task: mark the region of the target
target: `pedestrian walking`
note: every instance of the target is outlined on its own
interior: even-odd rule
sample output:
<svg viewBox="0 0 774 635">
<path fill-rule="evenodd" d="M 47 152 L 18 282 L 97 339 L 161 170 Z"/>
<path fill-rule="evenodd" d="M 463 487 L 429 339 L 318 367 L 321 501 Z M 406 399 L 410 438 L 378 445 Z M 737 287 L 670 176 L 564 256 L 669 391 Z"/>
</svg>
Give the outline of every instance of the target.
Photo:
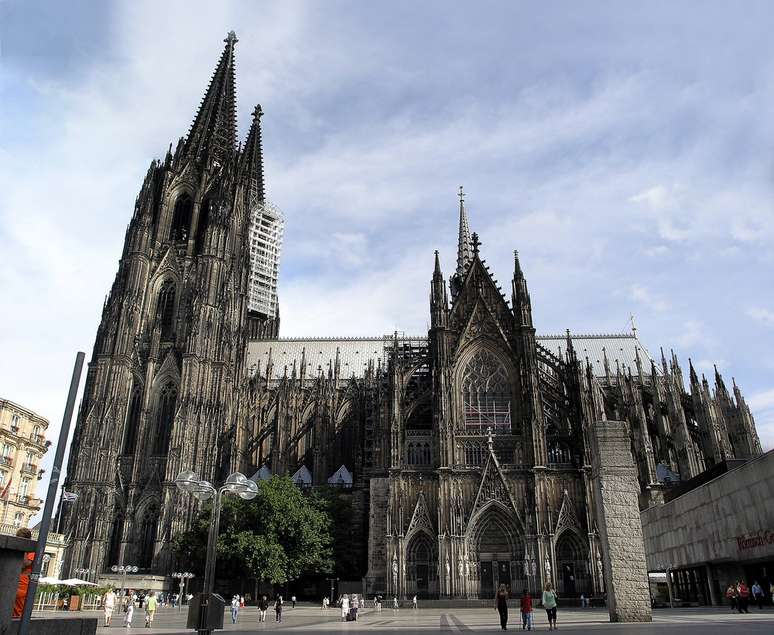
<svg viewBox="0 0 774 635">
<path fill-rule="evenodd" d="M 158 602 L 155 592 L 151 591 L 149 595 L 146 597 L 145 604 L 145 628 L 151 628 L 153 624 L 154 619 L 156 610 L 157 610 Z"/>
<path fill-rule="evenodd" d="M 377 595 L 375 600 L 377 613 L 381 613 L 382 609 L 382 599 L 380 595 Z"/>
<path fill-rule="evenodd" d="M 232 625 L 237 623 L 240 606 L 239 596 L 233 595 L 231 603 L 231 613 Z"/>
<path fill-rule="evenodd" d="M 26 552 L 22 561 L 15 598 L 12 615 L 13 618 L 21 618 L 23 613 L 24 608 L 29 588 L 30 577 L 32 570 L 35 556 L 35 552 Z M 22 538 L 31 539 L 31 531 L 25 527 L 21 527 L 16 532 L 16 536 Z"/>
<path fill-rule="evenodd" d="M 276 599 L 274 608 L 275 612 L 275 621 L 281 623 L 282 619 L 283 599 L 281 595 L 278 595 Z"/>
<path fill-rule="evenodd" d="M 738 597 L 737 601 L 738 611 L 741 615 L 742 612 L 749 613 L 748 607 L 749 603 L 749 589 L 743 579 L 738 581 L 737 588 Z"/>
<path fill-rule="evenodd" d="M 341 617 L 342 621 L 346 621 L 347 615 L 348 617 L 350 607 L 349 598 L 347 595 L 343 595 L 341 599 Z"/>
<path fill-rule="evenodd" d="M 555 592 L 552 587 L 551 583 L 547 583 L 542 594 L 542 604 L 546 611 L 549 623 L 549 630 L 556 630 L 557 628 L 556 624 L 557 606 L 557 597 Z"/>
<path fill-rule="evenodd" d="M 412 599 L 412 607 L 413 609 L 417 609 L 418 607 L 418 600 L 416 595 L 414 595 Z"/>
<path fill-rule="evenodd" d="M 508 612 L 507 599 L 508 601 L 508 594 L 504 583 L 500 585 L 495 596 L 494 608 L 499 613 L 501 628 L 503 631 L 507 630 Z"/>
<path fill-rule="evenodd" d="M 259 623 L 266 623 L 266 614 L 268 609 L 269 603 L 266 595 L 263 595 L 258 603 L 259 617 Z"/>
<path fill-rule="evenodd" d="M 763 590 L 759 584 L 757 580 L 755 580 L 751 588 L 752 598 L 753 596 L 753 601 L 757 603 L 759 610 L 763 610 L 763 604 L 765 597 Z"/>
<path fill-rule="evenodd" d="M 399 607 L 398 600 L 396 596 L 394 596 L 393 599 L 393 612 L 398 611 Z"/>
<path fill-rule="evenodd" d="M 292 608 L 295 608 L 296 606 L 296 597 L 294 594 L 291 598 Z"/>
<path fill-rule="evenodd" d="M 245 606 L 245 597 L 243 596 L 239 596 L 239 602 L 240 608 L 244 608 Z"/>
<path fill-rule="evenodd" d="M 327 610 L 328 604 L 328 598 L 327 596 L 322 599 L 321 608 L 323 610 Z"/>
<path fill-rule="evenodd" d="M 731 610 L 733 612 L 737 609 L 737 593 L 736 586 L 732 583 L 730 583 L 725 593 L 725 595 L 728 600 L 730 604 Z"/>
<path fill-rule="evenodd" d="M 104 627 L 110 627 L 111 623 L 112 614 L 114 610 L 116 601 L 116 595 L 111 586 L 109 587 L 102 599 L 102 603 L 104 614 Z"/>
<path fill-rule="evenodd" d="M 522 596 L 520 599 L 520 609 L 522 620 L 522 630 L 532 630 L 533 620 L 533 615 L 532 598 L 530 592 L 524 588 Z"/>
<path fill-rule="evenodd" d="M 351 603 L 351 607 L 350 611 L 352 615 L 353 621 L 357 621 L 358 617 L 358 613 L 360 606 L 360 600 L 358 594 L 353 594 Z"/>
<path fill-rule="evenodd" d="M 125 608 L 124 625 L 127 628 L 131 628 L 131 624 L 135 607 L 131 594 L 127 600 Z"/>
</svg>

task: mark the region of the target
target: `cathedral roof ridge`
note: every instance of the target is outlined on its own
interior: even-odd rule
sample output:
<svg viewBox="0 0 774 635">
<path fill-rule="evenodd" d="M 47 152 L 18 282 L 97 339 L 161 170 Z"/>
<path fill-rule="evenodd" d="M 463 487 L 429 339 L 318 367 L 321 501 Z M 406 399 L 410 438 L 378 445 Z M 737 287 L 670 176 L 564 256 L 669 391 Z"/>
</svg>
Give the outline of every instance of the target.
<svg viewBox="0 0 774 635">
<path fill-rule="evenodd" d="M 570 332 L 570 338 L 597 339 L 608 339 L 612 338 L 623 339 L 638 339 L 635 334 L 623 332 L 621 333 L 576 333 Z M 538 339 L 557 339 L 566 340 L 567 336 L 567 333 L 557 334 L 544 334 L 536 333 L 535 337 Z"/>
<path fill-rule="evenodd" d="M 256 340 L 254 341 L 267 343 L 274 342 L 304 342 L 321 341 L 325 342 L 348 341 L 383 341 L 386 336 L 308 336 L 304 337 L 281 337 Z"/>
</svg>

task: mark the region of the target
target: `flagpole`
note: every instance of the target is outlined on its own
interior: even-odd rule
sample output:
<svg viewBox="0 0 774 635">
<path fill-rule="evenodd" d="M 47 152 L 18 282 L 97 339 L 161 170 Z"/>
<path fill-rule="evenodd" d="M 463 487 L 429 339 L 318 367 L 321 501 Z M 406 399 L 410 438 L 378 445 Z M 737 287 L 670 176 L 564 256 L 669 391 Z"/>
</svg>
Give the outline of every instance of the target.
<svg viewBox="0 0 774 635">
<path fill-rule="evenodd" d="M 57 525 L 55 533 L 60 534 L 61 524 L 61 519 L 63 507 L 64 495 L 65 488 L 64 483 L 61 488 L 60 496 L 59 501 L 59 506 L 57 514 Z"/>
<path fill-rule="evenodd" d="M 58 488 L 61 469 L 68 439 L 70 426 L 85 356 L 84 352 L 78 352 L 72 374 L 68 396 L 57 445 L 43 513 L 39 528 L 39 535 L 23 612 L 18 631 L 18 635 L 27 635 L 42 565 L 56 494 Z"/>
</svg>

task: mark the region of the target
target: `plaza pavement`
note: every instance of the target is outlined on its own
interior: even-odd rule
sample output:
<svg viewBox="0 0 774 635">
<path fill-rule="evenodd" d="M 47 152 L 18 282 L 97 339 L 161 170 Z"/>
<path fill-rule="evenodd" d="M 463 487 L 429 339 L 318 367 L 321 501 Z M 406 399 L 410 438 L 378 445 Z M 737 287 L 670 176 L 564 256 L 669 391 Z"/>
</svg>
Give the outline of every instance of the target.
<svg viewBox="0 0 774 635">
<path fill-rule="evenodd" d="M 273 611 L 267 612 L 267 622 L 261 625 L 257 620 L 257 610 L 252 607 L 241 609 L 237 625 L 231 624 L 230 613 L 225 616 L 223 633 L 346 633 L 393 634 L 398 631 L 406 633 L 467 633 L 500 632 L 498 615 L 494 609 L 402 609 L 394 611 L 385 607 L 380 614 L 371 609 L 362 610 L 358 622 L 341 623 L 338 610 L 330 609 L 326 611 L 312 605 L 299 605 L 296 609 L 288 608 L 284 611 L 282 623 L 275 623 Z M 611 624 L 605 609 L 560 608 L 558 615 L 559 630 L 564 633 L 623 635 L 679 634 L 684 635 L 712 635 L 716 633 L 735 635 L 746 633 L 774 634 L 774 607 L 769 607 L 760 612 L 753 608 L 749 614 L 731 613 L 729 609 L 706 607 L 698 609 L 658 609 L 653 612 L 653 623 L 637 624 Z M 144 612 L 136 609 L 130 633 L 139 631 L 138 635 L 160 635 L 193 634 L 185 626 L 185 612 L 167 607 L 158 610 L 152 630 L 144 628 Z M 123 614 L 116 614 L 111 628 L 98 627 L 96 635 L 123 635 L 129 630 L 122 626 Z M 535 612 L 535 631 L 548 632 L 545 611 L 539 610 Z M 511 608 L 508 631 L 521 631 L 518 609 Z M 102 615 L 95 612 L 67 614 L 49 612 L 36 615 L 66 619 L 72 617 L 92 615 Z"/>
</svg>

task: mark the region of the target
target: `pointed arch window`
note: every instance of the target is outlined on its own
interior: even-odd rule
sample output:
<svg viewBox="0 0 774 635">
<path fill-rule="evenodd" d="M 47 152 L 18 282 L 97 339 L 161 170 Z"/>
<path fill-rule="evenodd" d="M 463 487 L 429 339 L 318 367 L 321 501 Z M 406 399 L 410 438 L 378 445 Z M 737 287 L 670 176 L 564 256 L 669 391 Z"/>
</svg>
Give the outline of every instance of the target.
<svg viewBox="0 0 774 635">
<path fill-rule="evenodd" d="M 211 201 L 207 198 L 201 203 L 196 230 L 195 243 L 195 254 L 201 254 L 207 230 L 209 225 L 211 206 Z"/>
<path fill-rule="evenodd" d="M 153 455 L 162 456 L 166 456 L 168 452 L 174 418 L 177 393 L 177 389 L 174 383 L 170 381 L 164 386 L 159 394 L 156 407 L 156 417 L 155 436 L 153 448 Z"/>
<path fill-rule="evenodd" d="M 140 529 L 139 544 L 140 548 L 139 563 L 140 568 L 146 569 L 151 567 L 153 560 L 157 530 L 158 510 L 155 506 L 151 505 L 145 512 L 142 518 Z"/>
<path fill-rule="evenodd" d="M 169 237 L 171 241 L 182 241 L 187 240 L 190 229 L 192 212 L 193 206 L 193 202 L 189 194 L 185 193 L 178 197 L 175 203 Z"/>
<path fill-rule="evenodd" d="M 172 338 L 174 327 L 175 297 L 176 293 L 176 286 L 173 280 L 168 279 L 163 282 L 159 291 L 156 313 L 160 328 L 162 340 L 168 340 Z"/>
<path fill-rule="evenodd" d="M 511 386 L 505 366 L 495 355 L 485 348 L 476 352 L 466 364 L 462 374 L 463 414 L 466 430 L 485 434 L 489 426 L 495 431 L 511 433 L 510 403 L 511 397 Z"/>
<path fill-rule="evenodd" d="M 136 448 L 136 444 L 142 404 L 142 391 L 139 386 L 135 386 L 131 393 L 125 426 L 123 454 L 133 454 Z"/>
</svg>

